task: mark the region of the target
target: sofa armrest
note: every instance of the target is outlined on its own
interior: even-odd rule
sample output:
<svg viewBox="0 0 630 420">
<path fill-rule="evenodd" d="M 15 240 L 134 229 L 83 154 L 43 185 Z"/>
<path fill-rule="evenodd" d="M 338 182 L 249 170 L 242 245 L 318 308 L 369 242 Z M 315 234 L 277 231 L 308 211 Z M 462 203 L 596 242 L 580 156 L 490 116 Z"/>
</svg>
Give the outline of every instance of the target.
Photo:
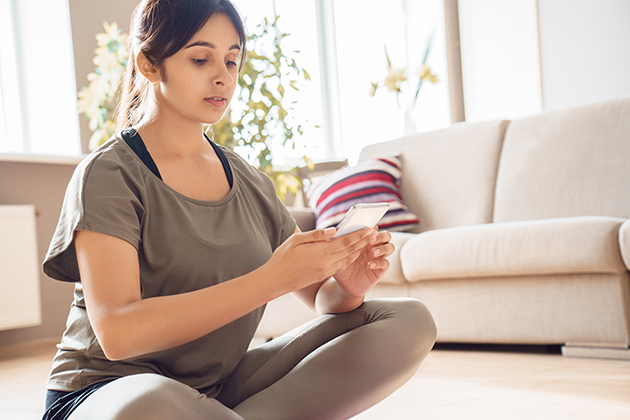
<svg viewBox="0 0 630 420">
<path fill-rule="evenodd" d="M 289 206 L 288 209 L 292 215 L 301 231 L 306 232 L 315 229 L 316 223 L 316 219 L 313 210 L 307 207 L 293 207 Z"/>
<path fill-rule="evenodd" d="M 630 220 L 626 220 L 621 226 L 619 230 L 619 241 L 622 258 L 629 271 L 630 269 Z"/>
</svg>

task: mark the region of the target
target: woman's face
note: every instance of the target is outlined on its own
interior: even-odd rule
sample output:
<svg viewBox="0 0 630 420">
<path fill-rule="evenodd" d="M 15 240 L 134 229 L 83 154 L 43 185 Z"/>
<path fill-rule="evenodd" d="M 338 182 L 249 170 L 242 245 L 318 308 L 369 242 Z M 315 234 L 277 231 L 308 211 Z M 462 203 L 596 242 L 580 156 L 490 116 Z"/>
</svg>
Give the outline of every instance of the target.
<svg viewBox="0 0 630 420">
<path fill-rule="evenodd" d="M 229 17 L 224 14 L 214 14 L 180 51 L 165 60 L 161 79 L 158 83 L 156 91 L 160 114 L 168 113 L 172 117 L 198 123 L 216 123 L 221 119 L 229 105 L 236 87 L 238 78 L 238 62 L 240 51 L 238 35 Z"/>
</svg>

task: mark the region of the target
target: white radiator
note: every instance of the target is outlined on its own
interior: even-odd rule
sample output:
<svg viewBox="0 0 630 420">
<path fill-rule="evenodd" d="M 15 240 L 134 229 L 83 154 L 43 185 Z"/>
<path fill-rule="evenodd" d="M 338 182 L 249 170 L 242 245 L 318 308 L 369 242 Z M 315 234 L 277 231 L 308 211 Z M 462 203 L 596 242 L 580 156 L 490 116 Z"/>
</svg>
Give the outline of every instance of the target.
<svg viewBox="0 0 630 420">
<path fill-rule="evenodd" d="M 37 251 L 37 242 L 35 218 L 35 207 L 31 205 L 1 205 L 0 210 L 0 330 L 37 325 L 41 323 L 41 312 L 39 278 L 39 267 Z"/>
</svg>

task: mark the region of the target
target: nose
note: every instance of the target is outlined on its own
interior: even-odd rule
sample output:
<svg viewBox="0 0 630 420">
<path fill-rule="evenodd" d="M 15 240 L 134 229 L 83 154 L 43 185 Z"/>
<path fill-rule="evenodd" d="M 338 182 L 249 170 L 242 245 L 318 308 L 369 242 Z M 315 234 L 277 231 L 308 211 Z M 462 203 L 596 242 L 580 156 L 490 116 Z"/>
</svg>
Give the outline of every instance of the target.
<svg viewBox="0 0 630 420">
<path fill-rule="evenodd" d="M 232 85 L 235 81 L 235 79 L 228 69 L 223 65 L 218 70 L 215 76 L 214 84 L 228 87 Z"/>
</svg>

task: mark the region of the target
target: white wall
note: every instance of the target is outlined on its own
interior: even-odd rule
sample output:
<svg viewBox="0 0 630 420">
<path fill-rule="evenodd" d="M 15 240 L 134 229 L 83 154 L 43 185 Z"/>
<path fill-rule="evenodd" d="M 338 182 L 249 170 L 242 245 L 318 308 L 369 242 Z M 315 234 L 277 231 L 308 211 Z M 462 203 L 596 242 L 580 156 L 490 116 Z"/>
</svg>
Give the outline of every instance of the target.
<svg viewBox="0 0 630 420">
<path fill-rule="evenodd" d="M 466 120 L 471 122 L 495 119 L 515 119 L 542 111 L 542 97 L 536 5 L 536 0 L 459 0 L 459 14 L 463 87 Z"/>
<path fill-rule="evenodd" d="M 538 0 L 542 66 L 543 98 L 545 110 L 559 109 L 624 96 L 630 96 L 630 0 Z"/>
</svg>

